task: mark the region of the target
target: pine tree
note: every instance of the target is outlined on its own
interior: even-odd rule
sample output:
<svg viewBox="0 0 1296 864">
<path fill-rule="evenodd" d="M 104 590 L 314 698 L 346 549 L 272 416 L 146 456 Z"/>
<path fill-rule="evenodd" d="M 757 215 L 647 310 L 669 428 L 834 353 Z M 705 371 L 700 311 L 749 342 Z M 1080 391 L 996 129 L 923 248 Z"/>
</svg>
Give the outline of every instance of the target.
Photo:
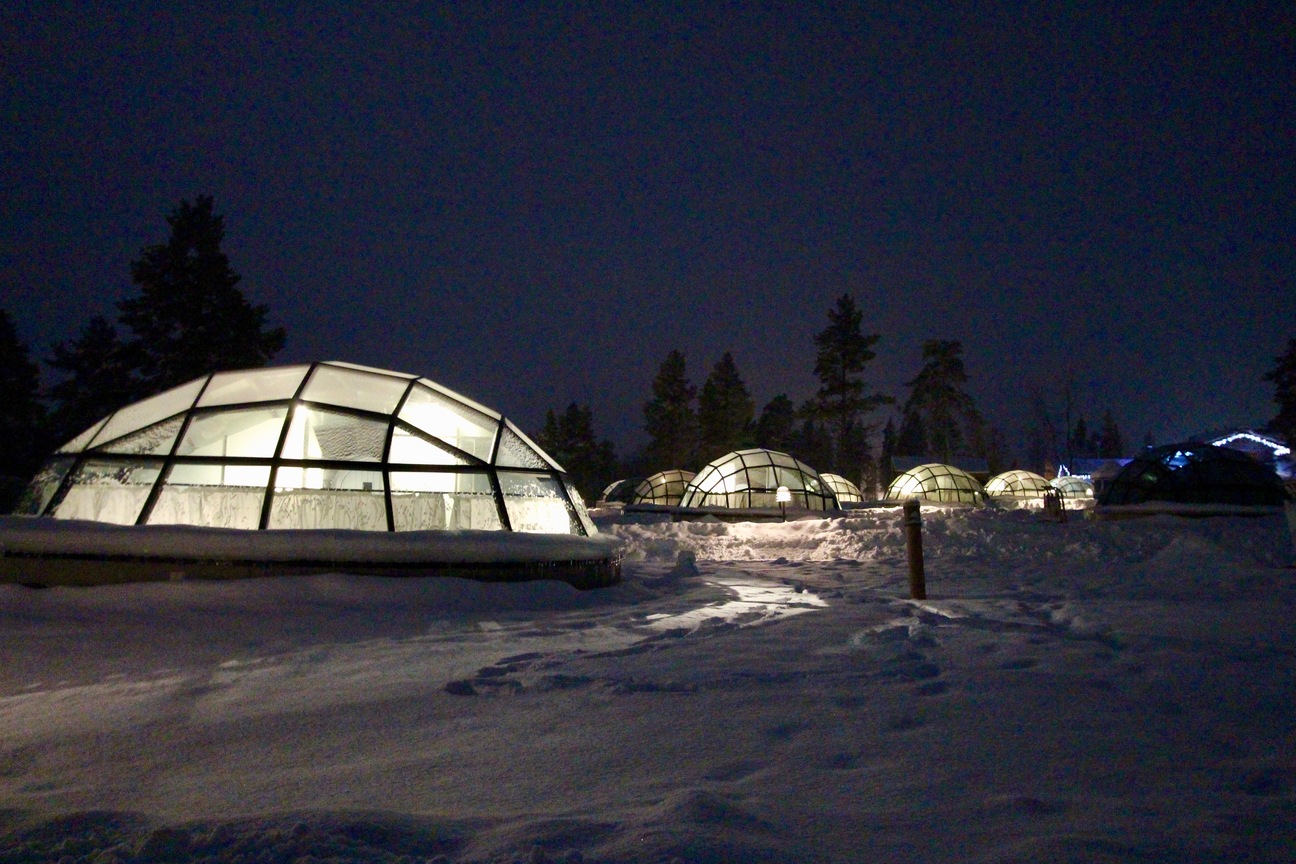
<svg viewBox="0 0 1296 864">
<path fill-rule="evenodd" d="M 1085 458 L 1090 456 L 1090 437 L 1083 415 L 1077 419 L 1073 428 L 1068 445 L 1069 458 L 1073 460 L 1077 458 Z"/>
<path fill-rule="evenodd" d="M 137 364 L 142 387 L 146 393 L 157 392 L 214 371 L 264 366 L 282 347 L 286 338 L 282 328 L 266 329 L 267 306 L 251 306 L 237 286 L 241 277 L 233 271 L 220 247 L 224 236 L 223 217 L 214 214 L 212 197 L 199 195 L 194 204 L 184 201 L 166 219 L 172 231 L 167 243 L 146 247 L 131 265 L 132 280 L 141 290 L 141 296 L 120 302 L 120 321 L 132 334 L 127 346 Z"/>
<path fill-rule="evenodd" d="M 862 374 L 867 363 L 876 357 L 871 347 L 879 340 L 878 334 L 866 335 L 862 332 L 862 315 L 850 295 L 842 295 L 828 314 L 830 325 L 814 337 L 818 351 L 814 372 L 821 383 L 812 410 L 828 431 L 834 448 L 844 457 L 849 448 L 843 447 L 852 431 L 861 436 L 866 446 L 873 427 L 863 421 L 868 414 L 893 400 L 888 396 L 868 393 Z M 814 466 L 820 470 L 851 470 L 850 466 L 838 466 L 831 460 L 826 466 Z"/>
<path fill-rule="evenodd" d="M 915 379 L 909 382 L 910 394 L 903 409 L 904 422 L 903 426 L 922 424 L 929 454 L 942 462 L 951 462 L 956 455 L 966 453 L 970 446 L 980 438 L 982 421 L 973 399 L 963 388 L 968 378 L 961 358 L 962 348 L 960 341 L 930 340 L 923 344 L 922 355 L 925 362 Z"/>
<path fill-rule="evenodd" d="M 1123 438 L 1116 421 L 1111 411 L 1106 409 L 1103 416 L 1100 429 L 1096 438 L 1097 445 L 1095 449 L 1098 457 L 1107 459 L 1123 457 L 1125 448 Z"/>
<path fill-rule="evenodd" d="M 797 433 L 797 419 L 795 405 L 785 393 L 776 396 L 763 408 L 755 426 L 754 437 L 754 444 L 759 447 L 786 452 L 790 452 L 793 448 Z"/>
<path fill-rule="evenodd" d="M 547 453 L 561 464 L 586 503 L 593 502 L 601 491 L 616 478 L 617 463 L 613 446 L 608 440 L 598 441 L 595 435 L 591 408 L 572 402 L 560 416 L 551 410 L 547 412 L 544 425 L 537 442 Z"/>
<path fill-rule="evenodd" d="M 0 512 L 8 513 L 19 492 L 31 478 L 45 453 L 39 442 L 43 439 L 44 409 L 40 399 L 39 367 L 31 358 L 28 346 L 21 341 L 7 312 L 0 309 L 0 437 L 5 443 L 0 452 Z"/>
<path fill-rule="evenodd" d="M 1263 380 L 1271 382 L 1275 385 L 1275 394 L 1272 401 L 1278 406 L 1278 414 L 1268 423 L 1268 430 L 1280 436 L 1290 445 L 1296 445 L 1296 337 L 1289 340 L 1286 352 L 1275 360 L 1275 367 L 1266 373 Z"/>
<path fill-rule="evenodd" d="M 879 490 L 883 495 L 897 475 L 894 464 L 894 457 L 898 455 L 897 444 L 897 434 L 893 418 L 889 417 L 881 435 L 881 449 L 879 459 Z"/>
<path fill-rule="evenodd" d="M 134 365 L 114 327 L 102 316 L 96 315 L 86 325 L 77 338 L 57 344 L 47 364 L 62 374 L 62 380 L 50 387 L 47 394 L 52 404 L 50 420 L 51 446 L 61 445 L 110 413 L 146 395 L 133 370 Z"/>
<path fill-rule="evenodd" d="M 747 390 L 730 352 L 725 352 L 711 372 L 698 395 L 698 409 L 700 456 L 704 462 L 717 458 L 729 452 L 751 446 L 753 435 L 752 423 L 754 412 L 754 403 Z"/>
<path fill-rule="evenodd" d="M 696 389 L 688 380 L 685 357 L 679 350 L 672 350 L 662 364 L 652 386 L 653 398 L 644 405 L 645 429 L 649 437 L 646 453 L 651 471 L 678 469 L 694 470 L 697 466 L 695 460 L 698 447 L 698 419 L 693 406 Z"/>
</svg>

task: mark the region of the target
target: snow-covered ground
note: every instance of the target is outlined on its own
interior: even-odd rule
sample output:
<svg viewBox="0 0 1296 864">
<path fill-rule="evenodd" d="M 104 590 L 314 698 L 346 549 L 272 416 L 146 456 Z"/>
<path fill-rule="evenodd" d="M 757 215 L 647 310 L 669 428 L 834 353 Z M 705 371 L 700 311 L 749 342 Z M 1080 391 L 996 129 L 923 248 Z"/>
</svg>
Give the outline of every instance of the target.
<svg viewBox="0 0 1296 864">
<path fill-rule="evenodd" d="M 34 590 L 0 585 L 0 862 L 26 861 L 1143 862 L 1290 862 L 1296 860 L 1296 595 L 1289 529 L 1281 517 L 1043 522 L 1035 512 L 924 510 L 929 601 L 910 602 L 898 509 L 777 524 L 601 520 L 626 545 L 625 583 L 585 594 L 553 582 L 505 585 L 439 579 L 330 576 Z"/>
</svg>

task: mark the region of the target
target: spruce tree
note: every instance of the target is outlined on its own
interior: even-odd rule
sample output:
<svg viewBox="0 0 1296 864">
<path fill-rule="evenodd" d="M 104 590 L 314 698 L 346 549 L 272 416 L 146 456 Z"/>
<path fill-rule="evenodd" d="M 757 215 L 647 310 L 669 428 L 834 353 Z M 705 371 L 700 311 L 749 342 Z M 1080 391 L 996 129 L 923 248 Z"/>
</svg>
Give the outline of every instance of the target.
<svg viewBox="0 0 1296 864">
<path fill-rule="evenodd" d="M 8 513 L 19 492 L 31 478 L 44 454 L 40 441 L 43 437 L 44 409 L 40 399 L 39 367 L 31 358 L 28 346 L 21 341 L 7 312 L 0 309 L 0 438 L 5 444 L 0 450 L 0 512 Z"/>
<path fill-rule="evenodd" d="M 1097 434 L 1097 455 L 1101 458 L 1118 458 L 1124 455 L 1124 443 L 1122 435 L 1111 411 L 1107 409 L 1103 416 L 1100 430 Z"/>
<path fill-rule="evenodd" d="M 52 403 L 50 420 L 51 446 L 58 447 L 110 413 L 146 395 L 133 370 L 133 363 L 115 329 L 103 316 L 95 315 L 76 338 L 57 344 L 47 364 L 62 374 L 62 379 L 48 389 L 48 397 Z"/>
<path fill-rule="evenodd" d="M 1278 412 L 1268 425 L 1268 430 L 1282 437 L 1289 446 L 1296 446 L 1296 337 L 1289 340 L 1286 352 L 1275 360 L 1275 367 L 1266 373 L 1263 380 L 1271 382 L 1275 385 L 1275 394 L 1272 401 L 1278 406 Z"/>
<path fill-rule="evenodd" d="M 754 444 L 759 447 L 785 452 L 789 452 L 793 449 L 797 433 L 797 415 L 795 405 L 785 393 L 774 397 L 763 409 L 755 425 L 754 436 Z"/>
<path fill-rule="evenodd" d="M 608 440 L 598 441 L 595 435 L 591 408 L 572 402 L 560 416 L 551 410 L 547 412 L 544 425 L 537 442 L 547 453 L 561 464 L 586 503 L 592 503 L 601 491 L 616 478 L 617 464 L 613 445 Z"/>
<path fill-rule="evenodd" d="M 725 352 L 711 372 L 698 395 L 698 409 L 700 456 L 701 461 L 709 461 L 725 454 L 752 445 L 754 403 L 747 390 L 730 352 Z"/>
<path fill-rule="evenodd" d="M 264 366 L 282 347 L 286 338 L 283 328 L 266 329 L 267 306 L 250 304 L 237 286 L 241 278 L 231 267 L 220 247 L 224 237 L 223 217 L 214 214 L 212 197 L 200 195 L 192 205 L 185 200 L 166 218 L 172 232 L 166 243 L 146 247 L 131 265 L 132 280 L 141 290 L 140 296 L 120 302 L 120 321 L 130 332 L 128 348 L 136 363 L 144 393 L 157 392 L 214 371 Z"/>
<path fill-rule="evenodd" d="M 973 399 L 963 388 L 968 378 L 961 358 L 962 348 L 960 341 L 930 340 L 923 344 L 922 355 L 924 364 L 915 378 L 907 384 L 910 394 L 903 409 L 904 421 L 903 427 L 920 422 L 925 434 L 925 440 L 930 456 L 942 462 L 951 462 L 955 456 L 965 453 L 973 442 L 980 438 L 982 421 Z"/>
<path fill-rule="evenodd" d="M 650 471 L 677 469 L 696 470 L 696 455 L 698 447 L 698 419 L 693 406 L 696 389 L 688 380 L 685 357 L 679 350 L 672 350 L 663 362 L 652 385 L 653 398 L 644 405 L 645 428 L 650 440 L 645 451 Z"/>
<path fill-rule="evenodd" d="M 866 444 L 873 427 L 863 421 L 868 414 L 893 400 L 888 396 L 868 393 L 862 373 L 868 362 L 876 357 L 871 347 L 879 340 L 878 334 L 866 335 L 862 332 L 862 314 L 849 294 L 843 294 L 828 313 L 829 326 L 815 336 L 817 355 L 814 372 L 821 383 L 812 409 L 817 419 L 823 423 L 837 456 L 849 463 L 854 459 L 846 451 L 855 447 L 843 447 L 854 431 Z M 854 473 L 850 464 L 838 465 L 831 457 L 828 463 L 814 466 L 819 470 L 835 470 L 848 476 Z"/>
</svg>

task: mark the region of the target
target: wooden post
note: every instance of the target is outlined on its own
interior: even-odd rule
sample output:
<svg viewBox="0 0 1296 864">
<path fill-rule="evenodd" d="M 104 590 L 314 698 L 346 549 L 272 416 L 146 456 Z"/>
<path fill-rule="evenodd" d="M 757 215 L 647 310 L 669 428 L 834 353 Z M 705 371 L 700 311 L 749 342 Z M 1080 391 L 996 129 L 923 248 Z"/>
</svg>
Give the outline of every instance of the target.
<svg viewBox="0 0 1296 864">
<path fill-rule="evenodd" d="M 920 502 L 916 499 L 911 499 L 903 504 L 903 521 L 905 526 L 908 558 L 910 595 L 911 599 L 926 599 L 924 564 L 922 542 L 922 524 L 920 512 Z"/>
</svg>

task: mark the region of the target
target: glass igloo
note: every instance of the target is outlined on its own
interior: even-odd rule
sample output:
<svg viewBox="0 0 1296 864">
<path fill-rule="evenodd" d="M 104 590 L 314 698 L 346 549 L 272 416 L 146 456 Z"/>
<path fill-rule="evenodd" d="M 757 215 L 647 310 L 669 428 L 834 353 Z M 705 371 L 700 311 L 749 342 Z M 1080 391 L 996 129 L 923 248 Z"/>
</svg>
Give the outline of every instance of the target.
<svg viewBox="0 0 1296 864">
<path fill-rule="evenodd" d="M 642 480 L 637 484 L 631 502 L 669 506 L 679 505 L 689 483 L 695 476 L 694 472 L 673 469 L 656 473 Z"/>
<path fill-rule="evenodd" d="M 1239 451 L 1228 447 L 1199 442 L 1185 442 L 1152 449 L 1131 460 L 1099 493 L 1098 503 L 1102 505 L 1128 505 L 1155 502 L 1257 506 L 1281 506 L 1288 499 L 1284 486 L 1274 469 Z"/>
<path fill-rule="evenodd" d="M 949 503 L 984 504 L 985 493 L 980 483 L 970 474 L 954 466 L 938 463 L 929 463 L 917 466 L 897 476 L 891 483 L 885 496 L 887 500 L 906 500 L 912 498 L 919 498 L 930 502 Z"/>
<path fill-rule="evenodd" d="M 1020 469 L 1014 469 L 999 474 L 989 480 L 984 487 L 985 494 L 992 498 L 1003 498 L 1027 500 L 1041 499 L 1045 494 L 1055 489 L 1042 475 Z"/>
<path fill-rule="evenodd" d="M 1080 477 L 1071 475 L 1054 478 L 1050 483 L 1056 489 L 1064 499 L 1094 499 L 1094 488 L 1091 482 Z"/>
<path fill-rule="evenodd" d="M 820 474 L 821 480 L 835 495 L 839 504 L 854 503 L 862 502 L 863 497 L 860 488 L 846 478 L 838 474 L 825 472 Z"/>
<path fill-rule="evenodd" d="M 15 513 L 131 525 L 187 525 L 242 529 L 471 530 L 510 531 L 589 536 L 596 532 L 579 496 L 561 468 L 507 418 L 423 377 L 337 362 L 214 373 L 116 411 L 58 449 L 31 484 Z"/>
<path fill-rule="evenodd" d="M 837 509 L 838 503 L 832 490 L 824 484 L 818 472 L 786 453 L 763 449 L 747 449 L 729 453 L 703 467 L 688 485 L 680 504 L 685 507 L 754 508 L 778 508 L 777 489 L 786 486 L 791 496 L 790 505 L 813 510 Z"/>
</svg>

